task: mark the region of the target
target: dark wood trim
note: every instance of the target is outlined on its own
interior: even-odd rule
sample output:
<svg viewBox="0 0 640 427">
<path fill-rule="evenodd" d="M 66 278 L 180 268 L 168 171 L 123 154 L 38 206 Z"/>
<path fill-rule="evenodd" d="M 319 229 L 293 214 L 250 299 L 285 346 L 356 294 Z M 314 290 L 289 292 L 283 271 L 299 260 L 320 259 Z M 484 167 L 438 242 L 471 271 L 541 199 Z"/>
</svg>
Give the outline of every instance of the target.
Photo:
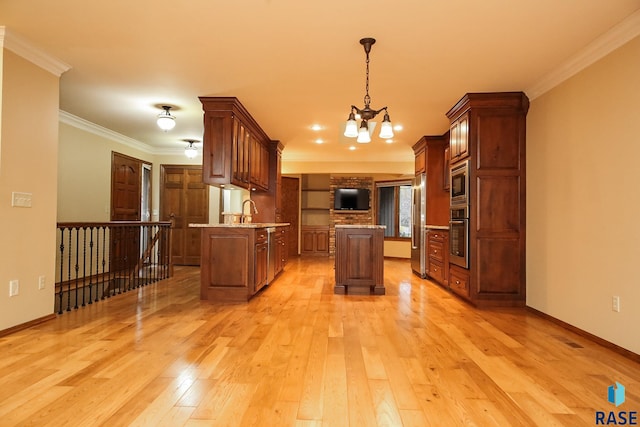
<svg viewBox="0 0 640 427">
<path fill-rule="evenodd" d="M 615 344 L 563 321 L 554 317 L 529 306 L 525 306 L 527 310 L 547 320 L 581 336 L 591 341 L 615 352 L 633 361 L 640 363 L 640 355 Z"/>
<path fill-rule="evenodd" d="M 54 319 L 57 317 L 56 314 L 53 313 L 46 316 L 31 320 L 31 321 L 11 327 L 7 329 L 0 330 L 0 337 L 7 336 L 20 331 Z"/>
<path fill-rule="evenodd" d="M 406 241 L 411 241 L 411 238 L 409 237 L 398 237 L 388 236 L 383 239 L 386 241 L 401 241 L 399 242 Z"/>
</svg>

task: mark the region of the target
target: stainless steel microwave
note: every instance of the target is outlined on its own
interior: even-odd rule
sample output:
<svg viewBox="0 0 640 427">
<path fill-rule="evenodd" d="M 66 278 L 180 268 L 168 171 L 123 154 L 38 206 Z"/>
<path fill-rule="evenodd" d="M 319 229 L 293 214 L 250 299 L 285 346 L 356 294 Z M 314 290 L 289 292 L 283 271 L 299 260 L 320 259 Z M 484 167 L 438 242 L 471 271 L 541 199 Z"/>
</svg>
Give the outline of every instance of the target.
<svg viewBox="0 0 640 427">
<path fill-rule="evenodd" d="M 469 159 L 461 163 L 451 167 L 450 180 L 450 206 L 468 206 L 469 178 Z"/>
</svg>

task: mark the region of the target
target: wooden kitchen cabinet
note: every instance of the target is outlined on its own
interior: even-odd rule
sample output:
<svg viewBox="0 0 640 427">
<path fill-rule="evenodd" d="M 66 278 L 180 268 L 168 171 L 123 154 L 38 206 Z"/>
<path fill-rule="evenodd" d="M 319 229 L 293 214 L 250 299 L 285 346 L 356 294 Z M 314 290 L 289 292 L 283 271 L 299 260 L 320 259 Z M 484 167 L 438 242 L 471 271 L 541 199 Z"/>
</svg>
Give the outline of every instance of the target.
<svg viewBox="0 0 640 427">
<path fill-rule="evenodd" d="M 469 280 L 469 271 L 455 265 L 451 265 L 449 271 L 449 286 L 452 291 L 461 296 L 468 299 L 470 297 Z"/>
<path fill-rule="evenodd" d="M 279 227 L 276 232 L 275 241 L 275 249 L 276 253 L 275 262 L 275 273 L 276 277 L 280 272 L 282 272 L 288 260 L 288 227 Z"/>
<path fill-rule="evenodd" d="M 526 301 L 526 256 L 525 252 L 526 206 L 526 117 L 530 102 L 523 92 L 505 92 L 501 93 L 467 93 L 447 114 L 451 124 L 450 148 L 452 168 L 468 157 L 468 231 L 468 269 L 449 264 L 449 284 L 451 289 L 477 306 L 524 306 Z"/>
<path fill-rule="evenodd" d="M 267 284 L 269 263 L 268 250 L 268 237 L 266 228 L 218 226 L 203 226 L 201 238 L 201 299 L 226 302 L 231 301 L 237 302 L 248 300 Z M 277 226 L 276 234 L 283 227 Z M 286 253 L 286 241 L 284 249 Z"/>
<path fill-rule="evenodd" d="M 252 294 L 258 291 L 268 283 L 268 245 L 266 229 L 262 228 L 263 229 L 255 229 L 255 247 L 254 258 L 255 270 Z"/>
<path fill-rule="evenodd" d="M 427 232 L 427 275 L 433 280 L 446 287 L 448 286 L 448 239 L 449 237 L 448 230 L 436 229 L 429 229 Z"/>
<path fill-rule="evenodd" d="M 384 278 L 384 226 L 376 225 L 336 225 L 335 279 L 334 294 L 370 294 L 385 295 Z"/>
<path fill-rule="evenodd" d="M 450 161 L 452 163 L 456 162 L 465 158 L 469 155 L 469 113 L 464 113 L 451 122 L 450 129 L 450 145 L 449 149 Z"/>
<path fill-rule="evenodd" d="M 203 179 L 205 183 L 217 186 L 223 186 L 230 185 L 253 190 L 262 191 L 269 190 L 270 152 L 269 148 L 271 140 L 242 105 L 236 97 L 200 97 L 204 113 L 203 160 Z"/>
<path fill-rule="evenodd" d="M 324 256 L 328 256 L 329 252 L 329 226 L 301 226 L 301 254 L 305 255 Z"/>
</svg>

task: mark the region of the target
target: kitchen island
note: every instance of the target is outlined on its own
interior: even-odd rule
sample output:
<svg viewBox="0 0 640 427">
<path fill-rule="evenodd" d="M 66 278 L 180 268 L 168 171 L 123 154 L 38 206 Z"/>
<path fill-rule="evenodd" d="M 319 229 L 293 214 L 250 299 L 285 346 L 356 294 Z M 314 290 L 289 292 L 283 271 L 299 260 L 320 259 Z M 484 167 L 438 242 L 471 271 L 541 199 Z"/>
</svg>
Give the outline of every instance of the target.
<svg viewBox="0 0 640 427">
<path fill-rule="evenodd" d="M 201 241 L 201 299 L 205 300 L 225 302 L 246 302 L 255 295 L 264 287 L 272 283 L 283 269 L 287 259 L 287 236 L 289 223 L 248 223 L 244 224 L 190 224 L 190 227 L 202 228 Z"/>
<path fill-rule="evenodd" d="M 387 226 L 379 225 L 336 225 L 335 277 L 336 281 L 334 293 L 339 294 L 370 294 L 385 295 L 384 280 L 384 230 Z"/>
</svg>

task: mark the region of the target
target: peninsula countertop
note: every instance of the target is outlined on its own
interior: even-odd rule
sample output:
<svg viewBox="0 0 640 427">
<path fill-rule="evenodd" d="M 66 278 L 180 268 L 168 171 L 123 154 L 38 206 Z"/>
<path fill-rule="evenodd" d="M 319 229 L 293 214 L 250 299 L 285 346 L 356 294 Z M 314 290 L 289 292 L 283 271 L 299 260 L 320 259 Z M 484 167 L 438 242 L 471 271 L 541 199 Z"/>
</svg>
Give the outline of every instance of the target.
<svg viewBox="0 0 640 427">
<path fill-rule="evenodd" d="M 289 226 L 291 223 L 248 223 L 226 224 L 197 224 L 189 224 L 189 227 L 196 228 L 257 228 L 278 227 Z"/>
<path fill-rule="evenodd" d="M 381 225 L 361 224 L 362 225 L 356 224 L 337 224 L 336 223 L 335 228 L 349 228 L 380 229 L 386 229 L 386 225 Z"/>
</svg>

